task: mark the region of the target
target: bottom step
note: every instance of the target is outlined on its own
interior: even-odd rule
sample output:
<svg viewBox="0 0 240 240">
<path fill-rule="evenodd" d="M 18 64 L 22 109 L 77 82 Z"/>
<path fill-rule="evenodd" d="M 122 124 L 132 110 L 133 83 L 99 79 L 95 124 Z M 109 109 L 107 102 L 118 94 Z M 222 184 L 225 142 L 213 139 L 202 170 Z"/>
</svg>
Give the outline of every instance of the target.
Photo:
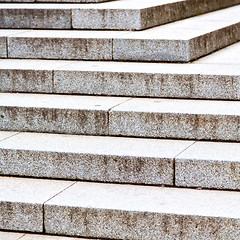
<svg viewBox="0 0 240 240">
<path fill-rule="evenodd" d="M 199 190 L 143 186 L 65 181 L 0 177 L 0 229 L 20 231 L 43 232 L 49 234 L 91 238 L 130 239 L 165 239 L 230 239 L 240 239 L 240 192 Z"/>
</svg>

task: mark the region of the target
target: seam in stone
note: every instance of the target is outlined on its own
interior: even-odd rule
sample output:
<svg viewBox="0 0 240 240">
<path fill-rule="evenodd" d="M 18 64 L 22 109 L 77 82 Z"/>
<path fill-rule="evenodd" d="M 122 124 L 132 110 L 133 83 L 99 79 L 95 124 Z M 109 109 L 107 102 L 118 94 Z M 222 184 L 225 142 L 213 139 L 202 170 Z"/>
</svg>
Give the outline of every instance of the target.
<svg viewBox="0 0 240 240">
<path fill-rule="evenodd" d="M 43 223 L 42 222 L 43 229 L 43 233 L 46 233 L 45 224 L 45 204 L 49 201 L 63 192 L 74 185 L 75 184 L 78 182 L 74 182 L 67 187 L 62 190 L 47 200 L 42 204 L 42 209 L 43 213 L 42 211 Z"/>
<path fill-rule="evenodd" d="M 26 233 L 24 234 L 17 239 L 18 240 L 22 239 L 25 235 L 26 237 Z"/>
<path fill-rule="evenodd" d="M 9 56 L 8 42 L 8 37 L 6 37 L 6 58 L 10 57 Z"/>
<path fill-rule="evenodd" d="M 51 70 L 52 74 L 52 93 L 55 93 L 55 87 L 54 76 L 54 72 L 55 74 L 54 70 Z"/>
<path fill-rule="evenodd" d="M 71 25 L 71 29 L 73 29 L 73 9 L 70 9 L 70 17 Z"/>
<path fill-rule="evenodd" d="M 108 116 L 108 135 L 110 135 L 110 113 L 112 109 L 124 103 L 126 103 L 126 102 L 131 100 L 132 99 L 134 98 L 132 97 L 128 99 L 127 100 L 115 105 L 116 106 L 112 106 L 107 112 Z"/>
<path fill-rule="evenodd" d="M 22 132 L 18 132 L 14 134 L 5 138 L 1 140 L 0 141 L 1 142 L 2 142 L 8 139 L 17 135 L 21 133 Z"/>
<path fill-rule="evenodd" d="M 196 141 L 195 141 L 179 153 L 173 158 L 173 186 L 176 187 L 176 158 L 185 151 L 191 147 L 196 143 L 198 142 Z"/>
</svg>

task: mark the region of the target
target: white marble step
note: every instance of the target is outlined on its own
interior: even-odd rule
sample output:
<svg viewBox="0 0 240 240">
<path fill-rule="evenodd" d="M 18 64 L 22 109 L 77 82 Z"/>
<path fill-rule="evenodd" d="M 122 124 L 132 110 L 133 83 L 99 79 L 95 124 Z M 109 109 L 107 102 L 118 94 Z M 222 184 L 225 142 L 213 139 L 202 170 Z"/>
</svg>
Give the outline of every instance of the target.
<svg viewBox="0 0 240 240">
<path fill-rule="evenodd" d="M 0 109 L 1 117 L 0 122 L 2 130 L 48 132 L 99 135 L 127 136 L 142 137 L 167 138 L 227 141 L 240 141 L 239 123 L 240 111 L 240 101 L 221 101 L 166 99 L 159 98 L 155 99 L 143 98 L 98 97 L 92 96 L 53 95 L 43 94 L 28 94 L 0 93 Z"/>
<path fill-rule="evenodd" d="M 42 232 L 44 227 L 46 234 L 52 234 L 96 238 L 121 239 L 179 239 L 183 236 L 187 239 L 238 239 L 240 235 L 240 213 L 239 206 L 240 192 L 199 190 L 127 185 L 64 181 L 0 177 L 0 197 L 1 215 L 0 228 L 7 230 Z"/>
<path fill-rule="evenodd" d="M 3 175 L 25 176 L 29 177 L 85 180 L 103 182 L 113 182 L 139 184 L 163 185 L 185 187 L 194 187 L 236 190 L 240 190 L 240 162 L 239 158 L 240 150 L 240 143 L 208 142 L 172 140 L 111 137 L 85 136 L 35 133 L 9 132 L 3 132 L 0 132 L 0 174 Z"/>
<path fill-rule="evenodd" d="M 240 57 L 240 42 L 223 49 L 195 62 L 190 64 L 152 63 L 115 62 L 83 61 L 43 60 L 17 59 L 0 59 L 0 72 L 1 76 L 0 87 L 0 92 L 15 92 L 77 94 L 98 95 L 154 97 L 205 99 L 240 100 Z"/>
<path fill-rule="evenodd" d="M 237 13 L 240 11 L 240 6 L 233 7 L 206 14 L 138 32 L 116 31 L 89 31 L 85 30 L 81 31 L 67 30 L 22 30 L 18 31 L 6 30 L 0 30 L 1 57 L 16 58 L 55 59 L 82 60 L 113 60 L 136 61 L 157 61 L 180 62 L 188 62 L 234 43 L 240 39 L 240 33 L 239 29 L 240 23 L 240 17 Z"/>
<path fill-rule="evenodd" d="M 201 0 L 188 1 L 182 0 L 124 0 L 112 1 L 108 2 L 101 0 L 42 0 L 27 0 L 27 2 L 34 2 L 34 4 L 13 3 L 0 5 L 0 14 L 2 18 L 0 22 L 0 28 L 20 28 L 55 29 L 103 29 L 126 30 L 140 30 L 174 21 L 204 13 L 239 4 L 240 0 L 231 0 L 211 1 L 206 4 Z M 100 4 L 59 4 L 60 2 L 70 3 L 97 2 Z M 58 4 L 45 4 L 48 2 L 57 2 Z M 8 0 L 3 2 L 8 2 Z"/>
</svg>

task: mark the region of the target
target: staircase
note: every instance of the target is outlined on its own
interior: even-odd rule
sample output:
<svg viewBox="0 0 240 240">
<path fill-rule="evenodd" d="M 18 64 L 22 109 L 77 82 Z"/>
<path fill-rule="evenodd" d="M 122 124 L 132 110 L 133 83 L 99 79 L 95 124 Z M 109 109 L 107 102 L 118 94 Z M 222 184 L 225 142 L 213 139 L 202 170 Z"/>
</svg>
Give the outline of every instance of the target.
<svg viewBox="0 0 240 240">
<path fill-rule="evenodd" d="M 240 56 L 240 0 L 114 0 L 0 0 L 0 178 L 0 240 L 75 240 L 79 239 L 184 240 L 240 240 Z"/>
</svg>

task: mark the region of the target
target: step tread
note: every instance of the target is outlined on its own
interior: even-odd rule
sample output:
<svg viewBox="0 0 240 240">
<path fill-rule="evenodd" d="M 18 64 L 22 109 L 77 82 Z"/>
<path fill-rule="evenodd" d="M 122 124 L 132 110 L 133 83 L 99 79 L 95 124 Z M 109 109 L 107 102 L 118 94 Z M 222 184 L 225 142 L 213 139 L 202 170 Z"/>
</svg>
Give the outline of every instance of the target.
<svg viewBox="0 0 240 240">
<path fill-rule="evenodd" d="M 4 231 L 0 231 L 0 239 L 3 240 L 79 240 L 79 238 L 66 237 L 58 236 L 48 235 L 44 234 L 44 235 L 37 234 L 21 233 Z M 83 240 L 89 240 L 91 239 L 86 239 L 80 238 Z"/>
<path fill-rule="evenodd" d="M 6 231 L 0 231 L 0 239 L 3 240 L 79 240 L 79 238 L 65 237 L 60 236 L 46 235 L 33 234 L 25 233 L 10 232 Z M 81 239 L 84 240 L 91 240 L 89 239 Z"/>
<path fill-rule="evenodd" d="M 159 236 L 164 237 L 169 236 L 173 238 L 179 236 L 178 228 L 175 223 L 181 220 L 189 227 L 184 228 L 184 234 L 188 237 L 192 237 L 200 231 L 209 239 L 218 236 L 239 237 L 240 212 L 239 209 L 240 193 L 236 192 L 216 191 L 152 187 L 128 185 L 104 184 L 83 182 L 77 182 L 0 177 L 0 198 L 3 208 L 2 212 L 4 216 L 12 213 L 14 207 L 15 209 L 14 214 L 15 218 L 0 222 L 2 229 L 27 231 L 35 231 L 38 226 L 38 231 L 42 231 L 43 219 L 46 233 L 50 233 L 63 235 L 86 236 L 117 239 L 126 237 L 129 239 L 135 239 L 140 237 L 143 239 L 149 239 L 149 234 L 154 239 L 159 239 Z M 161 221 L 164 216 L 164 220 L 169 220 L 168 231 L 164 230 L 164 223 Z M 208 224 L 208 229 L 213 231 L 208 231 L 201 229 L 200 223 Z M 21 226 L 15 224 L 16 219 L 22 219 Z M 88 216 L 85 222 L 86 227 L 82 227 L 84 220 L 84 215 Z M 39 200 L 39 194 L 45 194 L 44 199 Z M 149 218 L 154 219 L 154 222 L 145 221 Z M 57 186 L 54 191 L 50 190 L 53 186 Z M 130 217 L 127 225 L 126 223 L 126 217 Z M 25 221 L 31 215 L 31 221 Z M 32 205 L 35 210 L 33 215 L 32 209 Z M 43 204 L 44 206 L 44 220 L 43 218 Z M 7 207 L 11 204 L 12 208 Z M 218 231 L 214 231 L 217 227 Z"/>
</svg>

